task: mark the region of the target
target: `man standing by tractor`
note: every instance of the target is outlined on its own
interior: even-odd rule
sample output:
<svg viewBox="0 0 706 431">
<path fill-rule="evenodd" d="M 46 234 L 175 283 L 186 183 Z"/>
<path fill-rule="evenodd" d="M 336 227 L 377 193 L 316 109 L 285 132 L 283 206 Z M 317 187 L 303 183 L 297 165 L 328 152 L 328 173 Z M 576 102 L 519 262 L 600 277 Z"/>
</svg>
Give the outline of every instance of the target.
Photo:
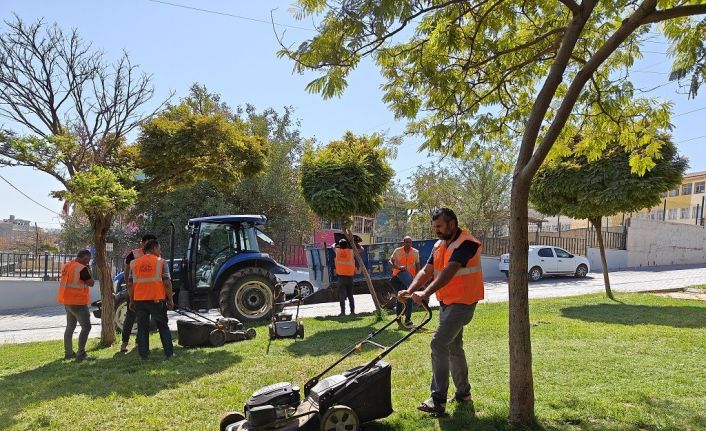
<svg viewBox="0 0 706 431">
<path fill-rule="evenodd" d="M 122 329 L 122 343 L 120 349 L 121 352 L 127 352 L 130 337 L 136 318 L 135 312 L 130 305 L 130 301 L 128 301 L 126 314 Z M 141 247 L 130 251 L 126 257 L 125 260 L 123 279 L 126 284 L 130 274 L 130 264 L 132 260 L 139 258 L 145 255 L 143 248 L 148 241 L 157 239 L 156 235 L 146 234 L 141 238 Z"/>
<path fill-rule="evenodd" d="M 67 321 L 64 337 L 65 360 L 74 359 L 78 362 L 89 359 L 85 350 L 87 339 L 91 329 L 90 316 L 88 305 L 90 301 L 90 288 L 95 284 L 88 266 L 91 259 L 91 252 L 87 250 L 80 250 L 75 259 L 62 266 L 58 294 L 58 302 L 65 306 Z M 78 321 L 81 327 L 78 343 L 78 350 L 74 353 L 72 338 Z"/>
<path fill-rule="evenodd" d="M 480 257 L 482 245 L 470 232 L 459 228 L 457 217 L 451 209 L 441 208 L 432 213 L 432 223 L 439 240 L 435 245 L 432 253 L 423 269 L 419 272 L 408 289 L 399 292 L 398 299 L 403 300 L 411 297 L 416 304 L 427 300 L 434 292 L 440 303 L 440 323 L 431 340 L 431 354 L 432 368 L 431 397 L 417 407 L 421 411 L 434 414 L 444 414 L 448 392 L 450 371 L 456 390 L 453 401 L 472 404 L 471 388 L 468 378 L 468 368 L 463 345 L 463 328 L 472 320 L 477 303 L 484 298 L 484 288 L 481 261 Z"/>
<path fill-rule="evenodd" d="M 406 271 L 408 274 L 407 278 L 410 280 L 414 278 L 418 272 L 420 267 L 420 262 L 419 251 L 412 246 L 412 238 L 406 235 L 403 239 L 403 246 L 395 249 L 390 259 L 390 263 L 392 266 L 392 276 L 400 278 L 399 274 Z M 413 327 L 411 317 L 413 301 L 407 298 L 406 302 L 405 317 L 404 324 L 399 316 L 397 321 L 401 327 L 408 329 Z M 398 300 L 396 306 L 396 315 L 400 316 L 403 306 L 403 302 Z"/>
<path fill-rule="evenodd" d="M 348 298 L 350 310 L 350 315 L 355 315 L 355 308 L 353 292 L 353 280 L 355 273 L 355 260 L 353 250 L 347 239 L 341 239 L 336 246 L 335 251 L 335 269 L 338 280 L 338 292 L 340 307 L 340 316 L 345 316 L 345 300 Z M 362 251 L 363 249 L 360 245 L 356 243 L 357 250 Z"/>
<path fill-rule="evenodd" d="M 167 309 L 174 309 L 173 293 L 168 266 L 165 260 L 160 257 L 161 253 L 159 242 L 153 239 L 146 242 L 143 248 L 145 255 L 132 261 L 130 265 L 130 277 L 128 281 L 128 287 L 131 303 L 136 313 L 138 329 L 137 334 L 137 342 L 139 355 L 145 361 L 149 355 L 149 335 L 150 319 L 154 320 L 157 326 L 166 358 L 171 359 L 174 354 L 171 334 L 168 325 Z"/>
</svg>

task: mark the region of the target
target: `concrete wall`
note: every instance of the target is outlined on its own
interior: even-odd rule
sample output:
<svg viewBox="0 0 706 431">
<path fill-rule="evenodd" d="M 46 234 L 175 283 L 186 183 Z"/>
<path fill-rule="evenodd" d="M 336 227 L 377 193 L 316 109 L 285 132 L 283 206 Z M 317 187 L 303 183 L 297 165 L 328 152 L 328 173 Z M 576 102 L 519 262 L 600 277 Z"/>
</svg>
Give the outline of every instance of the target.
<svg viewBox="0 0 706 431">
<path fill-rule="evenodd" d="M 628 264 L 629 258 L 628 259 L 629 252 L 625 250 L 605 249 L 607 265 L 609 270 L 616 270 L 628 268 Z M 587 257 L 591 267 L 591 272 L 602 272 L 602 265 L 599 248 L 588 248 L 588 252 Z"/>
<path fill-rule="evenodd" d="M 484 280 L 490 280 L 502 278 L 504 279 L 505 275 L 499 271 L 499 257 L 482 256 L 481 259 Z"/>
<path fill-rule="evenodd" d="M 17 279 L 9 280 L 0 278 L 0 311 L 34 308 L 52 306 L 58 305 L 57 301 L 58 287 L 58 282 L 54 281 L 47 282 L 34 280 L 21 280 Z M 100 288 L 98 282 L 90 289 L 91 293 L 91 302 L 100 299 Z"/>
<path fill-rule="evenodd" d="M 641 219 L 631 219 L 628 231 L 627 245 L 628 257 L 628 267 L 706 263 L 706 229 L 700 226 Z"/>
</svg>

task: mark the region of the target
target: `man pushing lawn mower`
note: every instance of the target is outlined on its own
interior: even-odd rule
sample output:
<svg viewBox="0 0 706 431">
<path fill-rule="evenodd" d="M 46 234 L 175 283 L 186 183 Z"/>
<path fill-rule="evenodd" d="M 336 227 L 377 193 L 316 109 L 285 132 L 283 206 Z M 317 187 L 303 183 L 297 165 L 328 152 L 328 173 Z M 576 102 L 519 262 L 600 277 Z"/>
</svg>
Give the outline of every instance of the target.
<svg viewBox="0 0 706 431">
<path fill-rule="evenodd" d="M 480 258 L 482 245 L 471 233 L 458 227 L 457 217 L 451 209 L 441 208 L 432 213 L 432 223 L 439 240 L 434 246 L 432 254 L 423 269 L 416 275 L 409 288 L 398 293 L 398 300 L 403 301 L 410 298 L 417 304 L 427 301 L 434 292 L 440 304 L 439 326 L 431 339 L 432 380 L 431 385 L 431 398 L 419 404 L 418 409 L 424 412 L 434 414 L 444 414 L 448 393 L 450 373 L 457 390 L 453 401 L 472 404 L 471 387 L 468 378 L 468 368 L 463 345 L 463 328 L 472 320 L 477 302 L 484 298 L 484 288 L 481 262 Z"/>
</svg>

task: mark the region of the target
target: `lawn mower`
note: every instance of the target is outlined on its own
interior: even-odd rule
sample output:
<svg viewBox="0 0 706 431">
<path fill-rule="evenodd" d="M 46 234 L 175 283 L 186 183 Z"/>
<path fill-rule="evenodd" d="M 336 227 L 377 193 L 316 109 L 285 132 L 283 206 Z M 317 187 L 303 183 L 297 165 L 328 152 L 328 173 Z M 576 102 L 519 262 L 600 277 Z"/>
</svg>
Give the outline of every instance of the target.
<svg viewBox="0 0 706 431">
<path fill-rule="evenodd" d="M 256 337 L 256 332 L 254 328 L 249 328 L 243 331 L 243 325 L 238 319 L 232 318 L 222 318 L 215 320 L 209 318 L 190 309 L 179 307 L 175 307 L 174 311 L 191 320 L 177 320 L 178 341 L 181 346 L 188 347 L 196 347 L 209 346 L 218 347 L 230 342 L 249 340 Z"/>
<path fill-rule="evenodd" d="M 277 307 L 273 305 L 272 320 L 269 326 L 269 334 L 270 340 L 281 338 L 304 338 L 304 324 L 298 320 L 299 310 L 301 303 L 302 297 L 301 293 L 297 291 L 297 298 L 279 303 L 275 304 Z M 293 317 L 292 314 L 284 311 L 284 307 L 297 301 L 296 316 Z M 279 308 L 283 310 L 279 312 L 275 312 L 273 311 Z"/>
<path fill-rule="evenodd" d="M 322 372 L 304 384 L 304 400 L 300 400 L 300 388 L 287 382 L 277 383 L 260 389 L 253 393 L 244 405 L 244 414 L 233 412 L 227 414 L 222 418 L 220 426 L 221 431 L 248 431 L 252 430 L 293 431 L 297 430 L 306 431 L 359 431 L 362 423 L 386 417 L 392 413 L 391 380 L 391 366 L 381 360 L 431 320 L 432 312 L 427 303 L 422 305 L 428 314 L 421 324 L 411 330 L 389 347 L 383 346 L 373 341 L 374 337 L 397 321 L 391 321 L 359 342 L 340 358 Z M 331 370 L 354 353 L 361 350 L 366 343 L 384 349 L 373 359 L 365 364 L 322 379 Z"/>
</svg>

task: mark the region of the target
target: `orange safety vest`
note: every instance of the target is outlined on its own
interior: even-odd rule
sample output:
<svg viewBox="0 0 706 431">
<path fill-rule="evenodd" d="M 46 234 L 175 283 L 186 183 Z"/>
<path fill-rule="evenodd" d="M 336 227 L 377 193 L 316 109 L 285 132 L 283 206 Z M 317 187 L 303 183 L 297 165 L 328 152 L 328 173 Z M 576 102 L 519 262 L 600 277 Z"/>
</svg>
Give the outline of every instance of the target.
<svg viewBox="0 0 706 431">
<path fill-rule="evenodd" d="M 130 262 L 130 271 L 132 275 L 133 285 L 133 300 L 138 301 L 156 301 L 166 299 L 166 292 L 162 278 L 163 268 L 166 261 L 154 255 L 147 254 Z"/>
<path fill-rule="evenodd" d="M 66 263 L 62 268 L 61 273 L 58 294 L 58 303 L 66 305 L 88 305 L 90 302 L 90 288 L 85 282 L 80 279 L 80 272 L 87 267 L 74 260 Z"/>
<path fill-rule="evenodd" d="M 477 243 L 479 247 L 475 255 L 467 262 L 466 266 L 459 269 L 451 280 L 442 288 L 436 292 L 437 299 L 447 305 L 456 303 L 471 304 L 478 302 L 484 298 L 484 287 L 481 260 L 480 256 L 481 254 L 482 244 L 468 231 L 462 230 L 458 238 L 450 244 L 446 246 L 446 241 L 441 240 L 436 243 L 433 250 L 433 254 L 434 278 L 437 278 L 447 265 L 454 251 L 465 241 L 471 241 Z"/>
<path fill-rule="evenodd" d="M 353 276 L 355 273 L 355 264 L 354 257 L 352 249 L 335 248 L 335 269 L 337 275 L 348 276 Z"/>
<path fill-rule="evenodd" d="M 418 250 L 412 247 L 408 253 L 404 251 L 404 247 L 399 247 L 394 250 L 392 257 L 393 262 L 397 265 L 404 265 L 413 278 L 417 274 L 416 265 L 419 261 L 419 254 Z M 397 268 L 393 268 L 392 275 L 395 276 L 401 271 Z"/>
</svg>

